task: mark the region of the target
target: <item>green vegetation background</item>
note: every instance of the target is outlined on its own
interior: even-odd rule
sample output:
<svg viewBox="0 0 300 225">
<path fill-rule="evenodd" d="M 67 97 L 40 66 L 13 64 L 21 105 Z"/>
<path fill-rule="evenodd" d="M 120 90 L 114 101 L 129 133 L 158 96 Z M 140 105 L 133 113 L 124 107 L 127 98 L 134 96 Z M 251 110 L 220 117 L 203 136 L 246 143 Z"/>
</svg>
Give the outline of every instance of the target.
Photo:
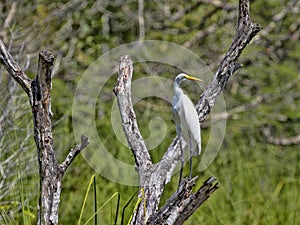
<svg viewBox="0 0 300 225">
<path fill-rule="evenodd" d="M 253 21 L 261 24 L 265 28 L 252 42 L 243 53 L 239 61 L 245 66 L 232 77 L 224 92 L 228 116 L 225 139 L 216 158 L 206 171 L 196 174 L 201 182 L 210 176 L 216 177 L 220 185 L 219 189 L 185 224 L 257 224 L 261 225 L 280 224 L 300 224 L 299 184 L 300 160 L 299 145 L 282 146 L 271 143 L 262 133 L 263 128 L 269 128 L 273 137 L 280 138 L 292 137 L 300 134 L 299 86 L 300 54 L 299 30 L 300 22 L 298 1 L 256 0 L 251 2 L 251 13 Z M 45 0 L 27 1 L 18 2 L 9 26 L 5 28 L 4 23 L 14 3 L 7 0 L 0 3 L 1 16 L 0 23 L 1 36 L 7 43 L 20 64 L 25 66 L 28 58 L 30 63 L 25 72 L 33 77 L 35 73 L 39 51 L 46 49 L 52 51 L 57 57 L 57 65 L 53 82 L 52 100 L 54 141 L 57 157 L 61 163 L 69 149 L 75 145 L 72 124 L 72 103 L 77 83 L 90 64 L 104 53 L 121 45 L 142 39 L 168 41 L 187 47 L 201 57 L 214 71 L 230 44 L 235 31 L 237 1 L 161 1 L 144 1 L 145 36 L 140 32 L 138 17 L 138 1 L 81 1 L 77 0 L 65 1 L 51 1 Z M 1 171 L 0 208 L 0 224 L 35 224 L 37 211 L 38 173 L 32 127 L 31 114 L 27 98 L 19 87 L 14 87 L 14 82 L 10 80 L 5 70 L 1 68 L 0 72 L 1 84 L 0 117 L 6 120 L 0 122 L 0 167 Z M 90 179 L 95 173 L 80 155 L 69 168 L 63 180 L 59 224 L 77 224 L 85 193 Z M 156 98 L 146 98 L 134 105 L 142 133 L 146 138 L 149 134 L 148 121 L 155 115 L 159 115 L 167 124 L 167 136 L 159 146 L 151 152 L 154 161 L 158 161 L 176 135 L 171 114 L 171 104 Z M 112 131 L 110 113 L 112 103 L 115 97 L 112 91 L 117 76 L 113 76 L 106 84 L 99 102 L 99 111 L 96 118 L 100 136 L 115 157 L 133 165 L 134 161 L 131 153 L 127 146 L 118 142 Z M 121 209 L 139 188 L 121 185 L 110 181 L 96 174 L 98 207 L 117 191 L 121 196 Z M 147 76 L 149 72 L 168 78 L 173 79 L 178 71 L 170 66 L 151 63 L 135 64 L 134 79 Z M 100 211 L 98 218 L 99 224 L 113 224 L 115 216 L 116 198 Z M 165 190 L 162 203 L 176 190 L 178 177 L 176 174 Z M 93 199 L 91 190 L 84 213 L 82 221 L 86 221 L 93 213 Z M 184 86 L 190 97 L 196 102 L 201 92 L 193 87 Z M 137 199 L 135 198 L 126 211 L 125 218 L 128 220 Z M 203 128 L 203 145 L 207 143 L 210 128 Z M 200 160 L 195 158 L 195 172 Z"/>
</svg>

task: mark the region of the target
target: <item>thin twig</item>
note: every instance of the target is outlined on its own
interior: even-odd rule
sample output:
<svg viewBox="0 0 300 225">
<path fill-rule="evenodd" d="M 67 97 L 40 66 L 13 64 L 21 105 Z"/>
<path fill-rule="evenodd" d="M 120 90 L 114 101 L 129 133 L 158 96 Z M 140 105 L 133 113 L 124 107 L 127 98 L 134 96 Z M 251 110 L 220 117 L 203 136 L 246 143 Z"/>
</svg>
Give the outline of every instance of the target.
<svg viewBox="0 0 300 225">
<path fill-rule="evenodd" d="M 72 148 L 62 164 L 60 164 L 60 167 L 63 172 L 64 173 L 72 162 L 81 151 L 86 148 L 86 147 L 89 143 L 89 142 L 88 138 L 84 135 L 82 135 L 81 138 L 81 143 L 76 145 L 73 149 Z"/>
<path fill-rule="evenodd" d="M 11 55 L 8 51 L 5 45 L 1 39 L 0 40 L 0 61 L 4 66 L 9 73 L 18 84 L 23 88 L 27 95 L 31 98 L 32 95 L 31 90 L 31 84 L 32 80 L 28 77 L 26 75 L 21 68 L 15 61 Z"/>
</svg>

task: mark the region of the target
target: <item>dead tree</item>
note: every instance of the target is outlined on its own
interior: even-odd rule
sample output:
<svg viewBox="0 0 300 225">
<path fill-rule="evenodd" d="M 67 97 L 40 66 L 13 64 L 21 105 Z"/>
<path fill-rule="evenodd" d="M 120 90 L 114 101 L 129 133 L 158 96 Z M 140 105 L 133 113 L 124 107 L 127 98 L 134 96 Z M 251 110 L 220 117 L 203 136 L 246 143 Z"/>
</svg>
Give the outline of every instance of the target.
<svg viewBox="0 0 300 225">
<path fill-rule="evenodd" d="M 134 213 L 130 224 L 181 224 L 190 217 L 204 201 L 218 188 L 217 183 L 213 185 L 215 179 L 212 177 L 206 180 L 202 186 L 194 194 L 192 191 L 196 178 L 190 180 L 186 179 L 160 210 L 157 209 L 164 189 L 168 174 L 171 174 L 174 167 L 180 160 L 179 142 L 176 137 L 162 158 L 160 162 L 154 164 L 147 149 L 144 141 L 138 127 L 136 117 L 131 100 L 131 82 L 133 71 L 132 61 L 129 55 L 120 57 L 119 72 L 118 79 L 114 91 L 117 97 L 122 121 L 123 129 L 125 133 L 131 150 L 135 158 L 136 167 L 140 178 L 139 183 L 140 189 L 139 198 L 142 200 Z M 206 119 L 212 108 L 218 95 L 222 92 L 228 80 L 241 66 L 237 61 L 242 52 L 256 34 L 262 29 L 260 25 L 254 23 L 250 20 L 249 7 L 249 0 L 239 0 L 238 22 L 234 39 L 211 81 L 202 94 L 196 106 L 201 124 Z"/>
<path fill-rule="evenodd" d="M 37 149 L 38 157 L 40 181 L 39 203 L 38 210 L 38 219 L 37 224 L 54 225 L 58 224 L 58 212 L 60 200 L 62 178 L 68 167 L 75 158 L 88 144 L 88 138 L 82 135 L 81 144 L 76 145 L 68 154 L 63 163 L 59 164 L 57 161 L 53 145 L 53 140 L 51 120 L 51 95 L 52 79 L 51 75 L 54 62 L 54 58 L 53 54 L 47 51 L 42 51 L 39 55 L 39 59 L 37 75 L 33 80 L 29 78 L 15 61 L 8 51 L 4 43 L 0 39 L 0 60 L 10 75 L 23 89 L 29 97 L 29 101 L 32 111 L 34 127 L 34 137 Z"/>
</svg>

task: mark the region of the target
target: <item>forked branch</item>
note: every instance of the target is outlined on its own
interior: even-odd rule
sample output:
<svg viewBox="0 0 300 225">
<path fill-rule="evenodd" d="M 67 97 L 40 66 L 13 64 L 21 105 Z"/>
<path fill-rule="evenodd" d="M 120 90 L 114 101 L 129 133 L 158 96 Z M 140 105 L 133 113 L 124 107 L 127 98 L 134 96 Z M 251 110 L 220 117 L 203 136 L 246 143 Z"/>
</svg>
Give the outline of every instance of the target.
<svg viewBox="0 0 300 225">
<path fill-rule="evenodd" d="M 118 81 L 114 89 L 115 94 L 117 95 L 123 128 L 136 161 L 136 165 L 139 171 L 141 192 L 139 197 L 143 199 L 140 203 L 132 218 L 131 224 L 144 224 L 145 220 L 149 224 L 182 224 L 219 186 L 214 183 L 215 179 L 210 177 L 196 193 L 192 193 L 192 188 L 195 184 L 195 177 L 191 180 L 184 179 L 185 181 L 160 210 L 158 210 L 158 206 L 166 181 L 168 180 L 180 158 L 178 139 L 175 138 L 160 162 L 156 164 L 152 164 L 150 157 L 138 129 L 136 120 L 131 101 L 131 94 L 130 86 L 132 75 L 132 62 L 129 56 L 122 56 L 120 62 Z M 259 25 L 250 21 L 249 0 L 239 0 L 239 7 L 238 22 L 235 36 L 231 45 L 224 57 L 211 81 L 202 94 L 196 107 L 199 117 L 199 121 L 202 122 L 206 119 L 214 104 L 218 95 L 222 92 L 228 80 L 241 66 L 237 61 L 240 55 L 256 34 L 263 28 Z M 141 193 L 145 193 L 143 197 Z"/>
<path fill-rule="evenodd" d="M 202 94 L 196 106 L 199 117 L 200 124 L 201 123 L 206 120 L 218 96 L 222 91 L 227 83 L 228 80 L 241 66 L 237 61 L 240 55 L 253 38 L 262 28 L 259 24 L 253 23 L 250 18 L 250 14 L 249 7 L 250 3 L 249 0 L 239 0 L 238 22 L 236 31 L 235 36 L 225 56 L 219 65 L 217 71 L 214 75 L 211 81 L 205 89 Z M 179 148 L 178 139 L 175 138 L 162 159 L 166 162 L 161 166 L 167 169 L 169 174 L 173 169 L 175 164 L 177 164 L 179 159 Z"/>
<path fill-rule="evenodd" d="M 37 225 L 48 224 L 54 225 L 58 224 L 58 212 L 60 200 L 62 178 L 67 168 L 79 153 L 88 145 L 88 137 L 82 136 L 81 143 L 72 149 L 62 164 L 58 164 L 53 144 L 52 126 L 51 119 L 52 115 L 51 108 L 52 71 L 54 62 L 54 55 L 48 51 L 42 51 L 39 55 L 39 61 L 37 75 L 33 80 L 26 76 L 26 75 L 19 65 L 15 62 L 13 58 L 2 41 L 0 39 L 0 62 L 4 65 L 8 72 L 24 90 L 29 97 L 30 103 L 32 110 L 34 126 L 34 137 L 37 149 L 39 166 L 40 180 L 40 190 Z"/>
</svg>

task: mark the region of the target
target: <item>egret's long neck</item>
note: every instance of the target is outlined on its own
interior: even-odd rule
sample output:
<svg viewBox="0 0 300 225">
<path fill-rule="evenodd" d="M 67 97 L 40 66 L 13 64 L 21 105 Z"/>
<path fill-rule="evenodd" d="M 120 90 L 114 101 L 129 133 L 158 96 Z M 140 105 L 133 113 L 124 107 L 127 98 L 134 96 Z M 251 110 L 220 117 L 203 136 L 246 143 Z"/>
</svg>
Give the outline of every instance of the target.
<svg viewBox="0 0 300 225">
<path fill-rule="evenodd" d="M 179 96 L 179 94 L 183 92 L 181 88 L 180 87 L 180 82 L 176 82 L 175 80 L 174 85 L 174 92 L 175 96 Z"/>
</svg>

